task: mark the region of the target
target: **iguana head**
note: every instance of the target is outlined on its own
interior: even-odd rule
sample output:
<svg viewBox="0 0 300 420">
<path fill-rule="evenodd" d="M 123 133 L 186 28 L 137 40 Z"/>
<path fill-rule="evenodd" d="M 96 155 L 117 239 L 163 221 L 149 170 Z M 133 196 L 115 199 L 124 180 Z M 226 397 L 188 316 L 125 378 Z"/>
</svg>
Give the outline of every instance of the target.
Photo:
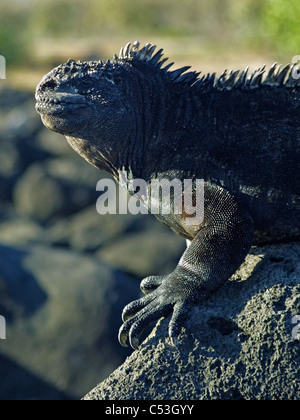
<svg viewBox="0 0 300 420">
<path fill-rule="evenodd" d="M 78 62 L 70 60 L 66 63 L 56 68 L 44 77 L 39 84 L 36 91 L 36 108 L 39 113 L 45 126 L 50 129 L 67 137 L 70 144 L 77 152 L 94 165 L 111 171 L 110 163 L 114 163 L 114 154 L 120 154 L 125 147 L 132 130 L 134 115 L 131 105 L 130 95 L 126 95 L 126 85 L 122 76 L 122 67 L 119 63 L 107 62 Z"/>
<path fill-rule="evenodd" d="M 141 49 L 138 41 L 133 44 L 129 43 L 120 53 L 119 58 L 115 55 L 112 60 L 105 62 L 78 62 L 71 60 L 53 70 L 41 80 L 36 92 L 37 110 L 41 115 L 44 125 L 54 131 L 65 135 L 73 148 L 82 156 L 92 164 L 112 172 L 112 167 L 119 168 L 126 165 L 125 161 L 132 161 L 132 155 L 147 155 L 147 150 L 143 150 L 148 140 L 157 137 L 150 125 L 157 127 L 158 103 L 162 94 L 161 89 L 170 83 L 181 84 L 186 91 L 186 85 L 195 82 L 198 74 L 194 72 L 185 73 L 189 66 L 172 72 L 168 71 L 173 63 L 162 67 L 167 59 L 163 57 L 163 50 L 156 51 L 156 46 L 148 44 Z M 156 112 L 150 113 L 154 108 Z M 134 159 L 142 163 L 140 159 Z"/>
</svg>

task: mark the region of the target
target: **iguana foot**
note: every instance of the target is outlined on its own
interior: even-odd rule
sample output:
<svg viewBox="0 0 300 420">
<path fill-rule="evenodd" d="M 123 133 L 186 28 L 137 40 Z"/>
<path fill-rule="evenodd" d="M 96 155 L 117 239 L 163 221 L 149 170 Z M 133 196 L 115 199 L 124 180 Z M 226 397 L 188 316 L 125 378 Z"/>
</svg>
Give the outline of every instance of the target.
<svg viewBox="0 0 300 420">
<path fill-rule="evenodd" d="M 199 302 L 199 294 L 193 290 L 184 289 L 185 279 L 180 278 L 174 273 L 167 276 L 153 277 L 149 277 L 142 281 L 141 289 L 147 295 L 138 300 L 134 301 L 125 307 L 123 312 L 122 317 L 124 323 L 121 328 L 119 334 L 120 345 L 127 346 L 127 339 L 134 349 L 138 348 L 140 336 L 148 326 L 162 317 L 166 317 L 173 312 L 171 320 L 169 324 L 169 335 L 174 345 L 178 343 L 178 336 L 187 317 L 189 311 L 195 301 Z"/>
</svg>

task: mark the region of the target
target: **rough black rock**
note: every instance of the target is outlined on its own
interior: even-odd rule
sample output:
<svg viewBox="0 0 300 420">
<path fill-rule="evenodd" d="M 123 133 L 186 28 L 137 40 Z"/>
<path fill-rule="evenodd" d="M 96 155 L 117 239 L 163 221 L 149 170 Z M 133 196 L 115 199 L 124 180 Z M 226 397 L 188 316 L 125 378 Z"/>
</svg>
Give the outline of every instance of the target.
<svg viewBox="0 0 300 420">
<path fill-rule="evenodd" d="M 253 248 L 245 262 L 229 282 L 204 304 L 194 309 L 188 322 L 186 334 L 180 334 L 178 347 L 172 346 L 170 340 L 166 338 L 169 320 L 163 319 L 147 340 L 114 373 L 86 396 L 86 400 L 103 399 L 111 400 L 148 399 L 159 400 L 178 399 L 213 400 L 217 399 L 242 400 L 300 400 L 300 341 L 295 339 L 296 325 L 292 323 L 293 317 L 300 314 L 300 243 Z"/>
</svg>

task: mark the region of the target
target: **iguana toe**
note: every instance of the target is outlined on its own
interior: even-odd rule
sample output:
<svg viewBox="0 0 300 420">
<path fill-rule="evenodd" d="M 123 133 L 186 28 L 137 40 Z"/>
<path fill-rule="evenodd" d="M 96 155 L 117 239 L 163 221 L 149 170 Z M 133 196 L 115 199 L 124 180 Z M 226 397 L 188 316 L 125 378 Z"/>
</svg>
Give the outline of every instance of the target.
<svg viewBox="0 0 300 420">
<path fill-rule="evenodd" d="M 190 308 L 190 306 L 186 304 L 178 303 L 174 306 L 173 314 L 171 320 L 169 324 L 169 336 L 174 346 L 178 347 L 178 337 L 183 326 L 187 318 Z"/>
<path fill-rule="evenodd" d="M 162 284 L 163 281 L 165 276 L 151 276 L 146 278 L 141 282 L 140 287 L 141 289 L 144 294 L 147 294 L 153 291 Z"/>
<path fill-rule="evenodd" d="M 174 345 L 177 345 L 178 341 L 177 338 L 186 319 L 188 313 L 193 304 L 189 291 L 185 290 L 185 279 L 179 277 L 178 273 L 174 273 L 170 275 L 162 277 L 153 277 L 149 278 L 151 284 L 157 284 L 162 283 L 153 292 L 148 294 L 144 297 L 127 305 L 123 312 L 123 324 L 119 333 L 119 341 L 123 346 L 127 346 L 128 339 L 130 344 L 135 350 L 139 345 L 139 339 L 144 330 L 151 324 L 158 320 L 162 317 L 166 317 L 172 313 L 171 320 L 169 326 L 169 335 Z M 180 283 L 180 278 L 182 281 L 182 286 Z"/>
<path fill-rule="evenodd" d="M 152 301 L 154 297 L 150 295 L 148 295 L 143 297 L 128 304 L 124 309 L 122 315 L 122 319 L 124 323 L 135 315 L 144 308 Z"/>
<path fill-rule="evenodd" d="M 155 300 L 148 305 L 131 318 L 124 322 L 119 332 L 119 341 L 121 345 L 126 346 L 128 339 L 130 344 L 133 349 L 137 349 L 139 345 L 139 340 L 141 335 L 146 328 L 155 321 L 159 319 L 160 317 L 165 316 L 169 313 L 170 309 L 170 304 L 162 307 L 158 306 L 158 308 Z"/>
</svg>

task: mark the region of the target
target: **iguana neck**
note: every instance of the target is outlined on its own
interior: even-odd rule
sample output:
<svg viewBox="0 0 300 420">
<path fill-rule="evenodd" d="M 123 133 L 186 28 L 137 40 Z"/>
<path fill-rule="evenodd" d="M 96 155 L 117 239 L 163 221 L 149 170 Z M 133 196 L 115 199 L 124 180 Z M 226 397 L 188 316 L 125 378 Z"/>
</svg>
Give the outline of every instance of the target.
<svg viewBox="0 0 300 420">
<path fill-rule="evenodd" d="M 155 110 L 151 110 L 152 114 L 150 119 L 152 123 L 147 138 L 147 152 L 145 157 L 146 163 L 143 167 L 143 172 L 146 179 L 158 175 L 152 173 L 154 167 L 164 174 L 169 174 L 170 177 L 179 177 L 179 168 L 181 175 L 188 177 L 192 177 L 194 171 L 191 162 L 188 158 L 188 153 L 194 150 L 195 140 L 195 135 L 200 146 L 203 142 L 205 135 L 201 122 L 204 117 L 202 103 L 194 94 L 191 88 L 171 84 L 168 86 L 163 86 L 164 90 L 162 90 Z"/>
<path fill-rule="evenodd" d="M 127 139 L 124 143 L 124 147 L 114 164 L 119 171 L 126 171 L 132 178 L 148 179 L 151 168 L 156 167 L 155 161 L 158 165 L 162 155 L 158 151 L 161 140 L 165 135 L 168 124 L 170 96 L 168 89 L 164 82 L 160 77 L 146 76 L 141 72 L 135 71 L 130 78 L 129 92 L 131 101 L 136 105 L 131 108 L 134 115 L 135 127 L 132 127 Z"/>
</svg>

